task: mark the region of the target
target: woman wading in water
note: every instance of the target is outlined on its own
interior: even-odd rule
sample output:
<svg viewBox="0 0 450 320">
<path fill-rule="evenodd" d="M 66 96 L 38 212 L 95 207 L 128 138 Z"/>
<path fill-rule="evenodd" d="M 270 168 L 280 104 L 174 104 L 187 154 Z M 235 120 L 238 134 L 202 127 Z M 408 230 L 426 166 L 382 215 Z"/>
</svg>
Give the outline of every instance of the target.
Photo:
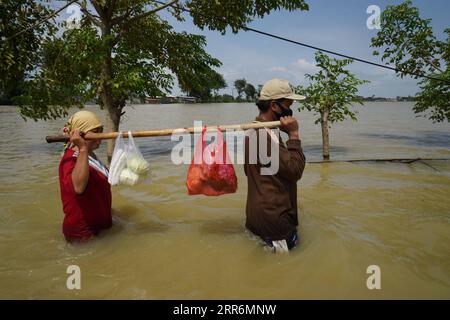
<svg viewBox="0 0 450 320">
<path fill-rule="evenodd" d="M 102 230 L 112 227 L 111 202 L 111 189 L 108 180 L 108 169 L 96 156 L 93 151 L 100 146 L 101 140 L 83 140 L 83 135 L 88 132 L 103 132 L 103 126 L 94 112 L 86 111 L 79 111 L 71 117 L 64 128 L 64 132 L 70 134 L 70 141 L 65 148 L 59 167 L 59 175 L 61 196 L 64 214 L 63 229 L 64 236 L 68 242 L 81 242 L 89 240 Z"/>
</svg>

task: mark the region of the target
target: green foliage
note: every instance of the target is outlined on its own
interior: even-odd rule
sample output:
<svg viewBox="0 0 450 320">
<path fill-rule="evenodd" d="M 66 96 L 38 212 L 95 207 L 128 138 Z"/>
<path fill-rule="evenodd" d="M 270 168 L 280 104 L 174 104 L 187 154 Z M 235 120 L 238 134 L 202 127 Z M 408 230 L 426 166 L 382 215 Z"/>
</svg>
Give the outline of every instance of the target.
<svg viewBox="0 0 450 320">
<path fill-rule="evenodd" d="M 160 4 L 152 0 L 112 0 L 92 1 L 82 0 L 78 2 L 83 14 L 79 29 L 67 29 L 65 23 L 50 26 L 44 25 L 33 33 L 26 33 L 27 37 L 35 37 L 30 40 L 25 37 L 22 46 L 12 44 L 17 56 L 24 60 L 23 72 L 6 70 L 7 73 L 25 79 L 25 92 L 13 100 L 20 105 L 20 112 L 23 117 L 35 119 L 50 119 L 65 116 L 71 106 L 83 107 L 88 100 L 98 101 L 103 108 L 107 109 L 115 127 L 108 129 L 117 129 L 125 102 L 131 97 L 141 98 L 147 95 L 163 95 L 169 92 L 176 79 L 182 90 L 204 97 L 211 96 L 211 90 L 216 91 L 226 85 L 221 76 L 213 69 L 221 65 L 220 61 L 210 56 L 205 50 L 206 42 L 205 37 L 184 32 L 176 32 L 169 23 L 158 14 Z M 236 32 L 256 17 L 262 17 L 274 10 L 284 8 L 288 10 L 308 9 L 303 0 L 262 0 L 219 1 L 189 0 L 183 4 L 191 9 L 194 23 L 201 28 L 207 28 L 225 33 L 229 27 Z M 13 1 L 1 2 L 2 7 L 1 16 L 14 15 Z M 36 15 L 25 11 L 23 17 L 25 25 L 36 20 Z M 180 21 L 184 19 L 179 9 L 169 8 L 169 12 Z M 9 34 L 13 32 L 3 23 L 0 27 L 0 32 Z M 28 7 L 37 6 L 34 1 L 19 1 Z M 50 7 L 42 8 L 46 12 L 51 12 Z M 38 51 L 37 46 L 42 39 L 42 45 Z M 26 48 L 27 41 L 33 45 Z"/>
<path fill-rule="evenodd" d="M 348 117 L 353 120 L 357 120 L 355 112 L 350 109 L 352 103 L 357 103 L 362 104 L 361 97 L 357 96 L 358 90 L 358 86 L 370 82 L 365 80 L 360 80 L 353 74 L 344 68 L 354 61 L 350 59 L 339 60 L 332 58 L 321 52 L 316 52 L 315 56 L 316 64 L 320 69 L 315 75 L 306 74 L 306 78 L 311 82 L 308 87 L 299 86 L 294 90 L 300 94 L 304 95 L 308 98 L 300 102 L 299 110 L 307 110 L 319 115 L 315 123 L 320 123 L 325 112 L 328 113 L 328 121 L 331 123 L 342 121 Z"/>
<path fill-rule="evenodd" d="M 54 30 L 53 25 L 49 22 L 40 25 L 28 32 L 15 36 L 27 26 L 34 24 L 37 21 L 48 15 L 50 11 L 44 6 L 35 1 L 29 0 L 2 0 L 0 3 L 0 56 L 1 60 L 0 69 L 0 92 L 9 102 L 9 98 L 21 93 L 24 80 L 27 74 L 31 72 L 39 61 L 40 45 L 41 41 L 47 38 Z"/>
<path fill-rule="evenodd" d="M 412 2 L 409 0 L 397 6 L 387 6 L 381 16 L 381 29 L 373 39 L 371 46 L 377 48 L 383 48 L 382 60 L 393 65 L 400 70 L 396 73 L 402 78 L 409 72 L 426 74 L 446 81 L 440 81 L 424 78 L 419 84 L 421 91 L 416 96 L 416 104 L 414 109 L 415 113 L 426 113 L 431 120 L 439 122 L 445 120 L 450 121 L 450 102 L 449 98 L 450 82 L 450 28 L 444 31 L 447 35 L 447 41 L 441 41 L 436 38 L 430 25 L 431 19 L 421 19 L 419 9 L 412 6 Z M 379 55 L 379 51 L 374 51 L 374 55 Z"/>
<path fill-rule="evenodd" d="M 216 72 L 214 72 L 211 81 L 212 83 L 211 88 L 215 93 L 215 95 L 217 95 L 219 90 L 227 88 L 228 85 L 227 84 L 222 74 L 220 74 Z"/>
<path fill-rule="evenodd" d="M 118 28 L 111 36 L 102 36 L 91 22 L 85 16 L 79 29 L 66 30 L 60 38 L 54 38 L 45 42 L 42 62 L 39 66 L 39 72 L 32 76 L 27 85 L 27 92 L 14 100 L 21 106 L 20 111 L 23 116 L 35 119 L 49 119 L 65 116 L 69 108 L 73 106 L 83 107 L 88 100 L 95 100 L 102 104 L 99 96 L 102 82 L 106 80 L 102 72 L 102 67 L 110 54 L 111 58 L 111 78 L 107 80 L 111 93 L 114 107 L 120 110 L 124 107 L 126 101 L 130 96 L 142 98 L 146 96 L 162 95 L 172 88 L 175 76 L 183 90 L 194 90 L 211 78 L 212 68 L 220 66 L 220 61 L 213 58 L 203 50 L 207 42 L 203 36 L 175 32 L 169 24 L 154 14 L 130 23 L 123 29 Z"/>
<path fill-rule="evenodd" d="M 245 79 L 236 79 L 234 83 L 234 87 L 235 87 L 237 91 L 238 97 L 240 99 L 245 90 L 247 83 Z"/>
<path fill-rule="evenodd" d="M 255 99 L 256 93 L 257 93 L 255 88 L 252 84 L 248 83 L 247 83 L 244 90 L 246 97 L 247 101 L 253 101 Z"/>
<path fill-rule="evenodd" d="M 161 19 L 156 15 L 151 15 L 133 24 L 117 42 L 113 60 L 113 92 L 118 96 L 127 97 L 132 92 L 141 97 L 161 95 L 172 88 L 175 76 L 177 78 L 180 88 L 186 92 L 200 90 L 201 85 L 211 79 L 212 67 L 217 67 L 221 65 L 220 61 L 211 57 L 204 49 L 207 40 L 202 36 L 189 34 L 185 32 L 178 33 L 165 21 Z"/>
<path fill-rule="evenodd" d="M 248 82 L 244 79 L 238 79 L 234 81 L 234 86 L 236 89 L 238 96 L 235 100 L 239 102 L 244 101 L 254 101 L 256 97 L 257 93 L 257 92 L 256 88 L 250 83 L 246 83 Z M 246 99 L 244 100 L 242 99 L 242 95 L 244 92 Z"/>
<path fill-rule="evenodd" d="M 223 35 L 227 30 L 227 28 L 231 28 L 232 32 L 236 33 L 256 17 L 261 18 L 275 10 L 285 9 L 290 11 L 297 10 L 308 10 L 309 8 L 304 0 L 187 0 L 186 7 L 193 11 L 192 16 L 195 24 L 202 29 L 206 27 L 210 29 L 220 31 Z"/>
<path fill-rule="evenodd" d="M 418 9 L 411 6 L 411 1 L 409 0 L 397 6 L 391 5 L 387 6 L 381 15 L 381 29 L 372 40 L 371 46 L 377 48 L 385 47 L 383 54 L 381 57 L 383 61 L 393 65 L 397 68 L 407 72 L 420 73 L 427 71 L 432 72 L 436 70 L 440 67 L 440 61 L 439 57 L 440 51 L 439 41 L 435 37 L 432 29 L 430 25 L 431 19 L 421 19 Z M 399 71 L 399 75 L 403 77 L 407 74 Z M 379 51 L 374 51 L 375 55 L 379 55 Z"/>
<path fill-rule="evenodd" d="M 194 83 L 194 86 L 187 92 L 189 96 L 191 96 L 199 98 L 201 102 L 207 102 L 214 101 L 217 99 L 212 99 L 212 91 L 215 91 L 215 97 L 219 96 L 218 95 L 218 90 L 225 88 L 227 85 L 222 75 L 213 70 L 212 69 L 206 80 L 200 83 Z"/>
<path fill-rule="evenodd" d="M 100 79 L 100 67 L 105 49 L 104 45 L 97 35 L 97 31 L 89 26 L 81 29 L 67 30 L 62 37 L 48 40 L 43 43 L 42 55 L 39 67 L 39 71 L 30 76 L 24 94 L 13 99 L 20 107 L 20 112 L 23 117 L 48 120 L 66 116 L 69 108 L 75 106 L 82 108 L 87 101 L 96 97 L 97 89 Z"/>
<path fill-rule="evenodd" d="M 428 118 L 435 122 L 441 122 L 445 120 L 450 121 L 450 85 L 442 81 L 431 79 L 425 79 L 419 83 L 422 91 L 416 95 L 416 102 L 413 109 L 415 113 L 424 113 L 428 112 Z M 450 83 L 450 70 L 448 67 L 445 72 L 441 73 L 432 74 L 433 77 L 443 79 Z"/>
<path fill-rule="evenodd" d="M 222 95 L 220 100 L 218 102 L 230 103 L 235 101 L 233 96 L 228 94 L 223 94 L 225 95 Z"/>
<path fill-rule="evenodd" d="M 257 91 L 257 96 L 259 97 L 261 93 L 263 86 L 264 85 L 258 84 L 257 87 L 258 88 Z"/>
</svg>

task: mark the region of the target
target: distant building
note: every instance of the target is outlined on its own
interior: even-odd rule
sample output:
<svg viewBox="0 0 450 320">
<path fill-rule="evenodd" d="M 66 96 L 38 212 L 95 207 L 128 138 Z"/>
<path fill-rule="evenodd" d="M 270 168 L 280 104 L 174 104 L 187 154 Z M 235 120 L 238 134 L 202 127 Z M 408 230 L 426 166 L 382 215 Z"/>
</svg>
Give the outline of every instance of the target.
<svg viewBox="0 0 450 320">
<path fill-rule="evenodd" d="M 145 98 L 145 103 L 148 104 L 163 104 L 182 103 L 194 103 L 198 102 L 196 97 L 182 96 L 156 96 L 154 97 L 149 97 Z"/>
<path fill-rule="evenodd" d="M 177 98 L 179 103 L 197 103 L 197 99 L 196 97 L 184 96 L 178 96 Z"/>
</svg>

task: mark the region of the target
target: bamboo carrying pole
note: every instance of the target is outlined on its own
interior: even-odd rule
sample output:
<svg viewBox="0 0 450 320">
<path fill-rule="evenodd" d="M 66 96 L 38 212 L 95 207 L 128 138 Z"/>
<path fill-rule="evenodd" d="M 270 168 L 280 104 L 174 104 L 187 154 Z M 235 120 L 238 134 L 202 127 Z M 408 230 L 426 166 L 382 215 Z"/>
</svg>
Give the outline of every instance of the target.
<svg viewBox="0 0 450 320">
<path fill-rule="evenodd" d="M 280 126 L 280 121 L 272 121 L 270 122 L 259 122 L 243 124 L 231 125 L 207 126 L 207 132 L 215 131 L 219 128 L 221 131 L 232 130 L 243 130 L 265 128 L 275 128 Z M 133 137 L 142 137 L 165 136 L 171 135 L 175 133 L 179 134 L 186 133 L 200 133 L 202 129 L 201 127 L 190 127 L 188 128 L 168 129 L 130 132 Z M 99 133 L 94 133 L 90 132 L 84 135 L 84 139 L 89 140 L 117 139 L 119 132 Z M 48 143 L 61 142 L 68 142 L 70 138 L 66 135 L 60 135 L 56 136 L 46 136 L 46 140 Z M 122 132 L 123 138 L 128 138 L 128 132 Z"/>
</svg>

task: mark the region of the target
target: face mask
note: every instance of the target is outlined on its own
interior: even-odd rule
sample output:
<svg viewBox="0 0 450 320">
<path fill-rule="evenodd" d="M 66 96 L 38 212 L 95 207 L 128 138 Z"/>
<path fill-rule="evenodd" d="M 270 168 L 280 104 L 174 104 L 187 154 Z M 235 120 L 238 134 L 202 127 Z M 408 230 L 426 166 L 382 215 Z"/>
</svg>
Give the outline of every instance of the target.
<svg viewBox="0 0 450 320">
<path fill-rule="evenodd" d="M 287 108 L 285 108 L 282 104 L 278 103 L 277 103 L 279 107 L 280 107 L 282 111 L 281 113 L 275 112 L 274 112 L 277 118 L 280 119 L 282 117 L 291 116 L 293 115 L 293 111 L 291 109 Z"/>
</svg>

